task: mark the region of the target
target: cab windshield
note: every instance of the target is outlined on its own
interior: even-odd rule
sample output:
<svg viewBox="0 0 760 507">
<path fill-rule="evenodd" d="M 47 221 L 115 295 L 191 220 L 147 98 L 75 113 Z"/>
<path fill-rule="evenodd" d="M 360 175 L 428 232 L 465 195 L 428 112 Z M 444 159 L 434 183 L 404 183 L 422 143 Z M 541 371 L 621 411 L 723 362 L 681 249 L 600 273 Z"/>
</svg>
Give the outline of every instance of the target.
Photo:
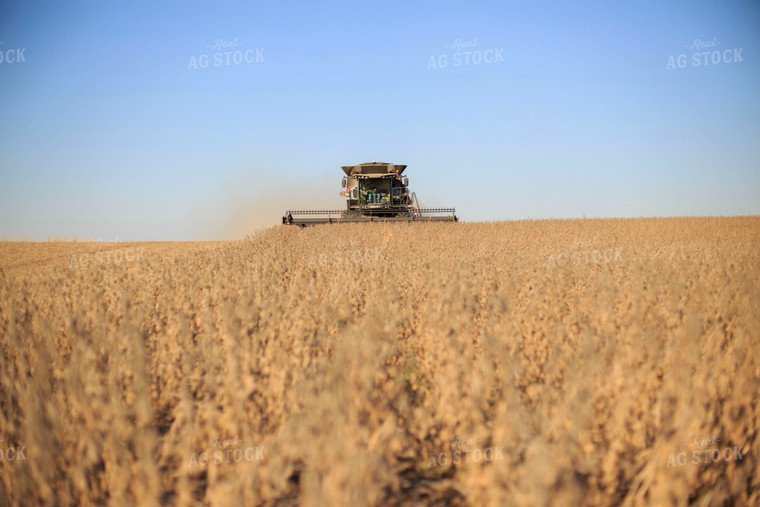
<svg viewBox="0 0 760 507">
<path fill-rule="evenodd" d="M 390 201 L 391 183 L 389 179 L 369 179 L 360 181 L 360 205 L 370 205 L 374 204 L 389 205 Z"/>
</svg>

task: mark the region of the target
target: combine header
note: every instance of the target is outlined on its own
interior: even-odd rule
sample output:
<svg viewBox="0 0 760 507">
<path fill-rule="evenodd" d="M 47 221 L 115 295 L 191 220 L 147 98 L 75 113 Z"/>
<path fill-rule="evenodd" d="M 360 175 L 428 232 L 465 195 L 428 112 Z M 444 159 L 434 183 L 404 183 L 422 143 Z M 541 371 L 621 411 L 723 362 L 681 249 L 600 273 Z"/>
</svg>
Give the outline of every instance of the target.
<svg viewBox="0 0 760 507">
<path fill-rule="evenodd" d="M 407 166 L 384 163 L 373 162 L 350 166 L 341 166 L 346 175 L 341 182 L 344 189 L 340 194 L 346 198 L 346 210 L 288 210 L 282 220 L 282 224 L 302 226 L 324 224 L 356 222 L 402 222 L 433 221 L 458 222 L 454 208 L 420 208 L 415 194 L 408 189 L 408 178 L 402 175 Z"/>
</svg>

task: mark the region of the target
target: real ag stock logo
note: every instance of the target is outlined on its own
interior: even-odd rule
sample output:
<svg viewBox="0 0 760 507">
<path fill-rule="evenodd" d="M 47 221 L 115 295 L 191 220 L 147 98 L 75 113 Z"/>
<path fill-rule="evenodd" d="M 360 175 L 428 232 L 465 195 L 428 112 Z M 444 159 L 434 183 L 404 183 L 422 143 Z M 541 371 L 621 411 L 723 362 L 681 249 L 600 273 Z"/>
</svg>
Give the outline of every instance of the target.
<svg viewBox="0 0 760 507">
<path fill-rule="evenodd" d="M 692 465 L 715 463 L 721 461 L 743 461 L 742 446 L 720 446 L 721 440 L 714 437 L 711 439 L 695 438 L 690 442 L 685 443 L 682 447 L 689 449 L 676 453 L 672 453 L 668 456 L 667 467 L 685 466 L 688 463 Z"/>
<path fill-rule="evenodd" d="M 6 445 L 4 440 L 0 440 L 0 462 L 6 462 L 10 463 L 16 461 L 26 460 L 25 452 L 26 446 L 24 445 L 20 446 L 10 445 Z"/>
<path fill-rule="evenodd" d="M 91 264 L 99 266 L 101 265 L 120 264 L 123 262 L 131 263 L 136 261 L 145 260 L 144 253 L 145 247 L 131 248 L 111 250 L 101 250 L 92 255 L 88 253 L 83 253 L 78 256 L 72 254 L 70 260 L 69 267 L 86 267 Z"/>
<path fill-rule="evenodd" d="M 480 445 L 481 441 L 476 438 L 466 439 L 462 439 L 458 436 L 448 444 L 451 450 L 445 450 L 437 454 L 433 453 L 429 453 L 428 468 L 445 466 L 449 464 L 456 465 L 464 463 L 487 461 L 499 461 L 504 459 L 503 452 L 504 446 L 489 446 L 484 448 Z"/>
<path fill-rule="evenodd" d="M 324 267 L 329 265 L 338 266 L 348 266 L 354 264 L 377 262 L 382 259 L 382 249 L 377 247 L 361 249 L 355 239 L 347 241 L 339 239 L 335 241 L 335 245 L 331 252 L 324 252 L 318 255 L 312 254 L 310 255 L 307 266 L 311 268 Z"/>
<path fill-rule="evenodd" d="M 446 68 L 450 65 L 452 67 L 456 67 L 485 64 L 500 63 L 504 62 L 503 55 L 504 48 L 475 49 L 481 45 L 477 37 L 470 41 L 464 41 L 460 39 L 456 39 L 453 43 L 445 46 L 448 49 L 454 53 L 443 53 L 439 55 L 434 55 L 429 57 L 429 61 L 427 66 L 427 70 L 434 70 Z M 451 61 L 448 60 L 451 55 Z"/>
<path fill-rule="evenodd" d="M 242 461 L 250 462 L 264 460 L 264 446 L 244 446 L 237 436 L 233 438 L 225 440 L 220 437 L 214 439 L 208 443 L 208 451 L 203 452 L 191 455 L 188 465 L 188 467 L 205 467 L 211 464 L 216 465 L 238 463 Z"/>
<path fill-rule="evenodd" d="M 3 42 L 0 42 L 0 65 L 5 64 L 22 63 L 26 62 L 24 53 L 26 48 L 15 48 L 5 49 Z"/>
<path fill-rule="evenodd" d="M 682 69 L 686 67 L 689 63 L 693 67 L 735 63 L 743 62 L 742 53 L 743 48 L 718 48 L 722 43 L 715 37 L 711 40 L 707 40 L 695 39 L 685 46 L 685 48 L 694 51 L 690 54 L 690 58 L 684 53 L 669 56 L 666 68 L 667 70 Z"/>
<path fill-rule="evenodd" d="M 553 268 L 569 266 L 579 266 L 583 265 L 588 266 L 606 264 L 622 260 L 622 247 L 606 248 L 594 248 L 597 244 L 597 238 L 590 240 L 583 240 L 576 238 L 568 251 L 558 253 L 550 255 L 547 264 L 547 268 Z"/>
<path fill-rule="evenodd" d="M 191 55 L 188 70 L 206 69 L 210 63 L 214 67 L 218 67 L 244 64 L 260 63 L 265 61 L 263 53 L 265 48 L 243 49 L 237 36 L 235 39 L 226 41 L 222 39 L 218 39 L 206 47 L 216 52 L 197 55 Z"/>
</svg>

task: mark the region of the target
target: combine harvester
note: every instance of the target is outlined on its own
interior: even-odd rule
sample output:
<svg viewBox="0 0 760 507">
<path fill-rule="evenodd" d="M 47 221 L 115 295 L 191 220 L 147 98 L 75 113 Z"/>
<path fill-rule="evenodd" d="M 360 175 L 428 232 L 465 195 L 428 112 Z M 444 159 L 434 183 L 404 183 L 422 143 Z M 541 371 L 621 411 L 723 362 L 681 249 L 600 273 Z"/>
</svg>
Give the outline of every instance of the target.
<svg viewBox="0 0 760 507">
<path fill-rule="evenodd" d="M 458 222 L 454 208 L 421 208 L 414 193 L 408 190 L 408 178 L 401 175 L 408 166 L 374 162 L 341 167 L 346 175 L 341 182 L 344 189 L 340 194 L 346 198 L 346 210 L 287 210 L 282 219 L 283 224 L 301 226 L 358 222 L 427 222 L 431 221 Z"/>
</svg>

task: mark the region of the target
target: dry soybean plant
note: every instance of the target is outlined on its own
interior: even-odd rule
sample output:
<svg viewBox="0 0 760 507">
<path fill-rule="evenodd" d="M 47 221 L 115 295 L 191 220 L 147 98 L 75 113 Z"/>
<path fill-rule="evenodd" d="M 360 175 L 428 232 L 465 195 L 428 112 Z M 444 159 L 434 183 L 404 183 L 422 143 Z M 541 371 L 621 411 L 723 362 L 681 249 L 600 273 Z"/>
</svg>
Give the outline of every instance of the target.
<svg viewBox="0 0 760 507">
<path fill-rule="evenodd" d="M 96 262 L 93 247 L 79 242 L 0 243 L 0 448 L 0 504 L 227 504 L 386 505 L 436 502 L 458 505 L 760 504 L 758 453 L 760 370 L 760 218 L 609 219 L 468 224 L 346 224 L 303 229 L 277 226 L 239 241 L 218 243 L 120 243 L 111 249 L 141 253 L 127 261 Z"/>
</svg>

